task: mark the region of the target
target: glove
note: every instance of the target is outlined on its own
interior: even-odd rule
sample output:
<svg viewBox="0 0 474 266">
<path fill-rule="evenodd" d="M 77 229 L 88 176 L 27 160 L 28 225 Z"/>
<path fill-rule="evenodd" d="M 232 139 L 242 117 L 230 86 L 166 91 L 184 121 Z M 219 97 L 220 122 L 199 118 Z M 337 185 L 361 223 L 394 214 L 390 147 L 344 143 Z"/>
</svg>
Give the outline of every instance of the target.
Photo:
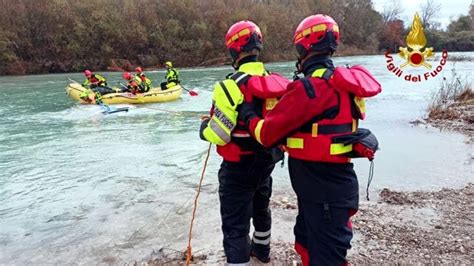
<svg viewBox="0 0 474 266">
<path fill-rule="evenodd" d="M 254 101 L 249 102 L 245 102 L 245 101 L 241 104 L 240 109 L 238 116 L 238 119 L 244 121 L 247 126 L 248 126 L 248 123 L 252 118 L 257 117 L 256 110 L 256 105 Z"/>
<path fill-rule="evenodd" d="M 207 128 L 211 118 L 208 116 L 204 116 L 202 117 L 201 118 L 201 124 L 200 128 L 199 133 L 200 138 L 205 141 L 208 141 L 204 135 L 204 130 Z"/>
</svg>

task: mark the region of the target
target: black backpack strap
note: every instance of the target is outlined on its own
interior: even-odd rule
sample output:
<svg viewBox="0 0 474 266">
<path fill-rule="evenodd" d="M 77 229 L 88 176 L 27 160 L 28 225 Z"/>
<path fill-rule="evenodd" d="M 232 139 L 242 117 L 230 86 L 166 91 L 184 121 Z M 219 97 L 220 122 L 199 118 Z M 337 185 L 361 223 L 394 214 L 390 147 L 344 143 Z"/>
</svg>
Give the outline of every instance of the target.
<svg viewBox="0 0 474 266">
<path fill-rule="evenodd" d="M 323 73 L 322 78 L 327 81 L 331 78 L 334 72 L 334 71 L 330 69 L 325 69 L 327 70 Z"/>
<path fill-rule="evenodd" d="M 230 93 L 224 83 L 225 82 L 219 82 L 219 84 L 222 88 L 229 102 L 233 107 L 235 104 L 230 94 Z"/>
<path fill-rule="evenodd" d="M 252 76 L 246 73 L 242 72 L 238 71 L 240 72 L 236 72 L 229 76 L 227 77 L 235 81 L 239 87 L 242 84 L 246 84 L 246 83 L 251 77 Z"/>
<path fill-rule="evenodd" d="M 314 88 L 311 83 L 307 78 L 303 78 L 299 80 L 303 83 L 307 96 L 312 99 L 315 98 L 315 93 Z"/>
</svg>

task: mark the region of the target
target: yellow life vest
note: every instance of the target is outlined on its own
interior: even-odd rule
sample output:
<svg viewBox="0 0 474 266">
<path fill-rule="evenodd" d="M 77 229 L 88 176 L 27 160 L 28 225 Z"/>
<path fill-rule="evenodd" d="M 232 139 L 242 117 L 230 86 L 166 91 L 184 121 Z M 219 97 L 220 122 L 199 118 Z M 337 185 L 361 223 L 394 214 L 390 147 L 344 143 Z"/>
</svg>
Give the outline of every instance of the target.
<svg viewBox="0 0 474 266">
<path fill-rule="evenodd" d="M 243 102 L 244 96 L 235 81 L 231 79 L 228 79 L 218 83 L 214 87 L 213 95 L 212 97 L 214 109 L 214 113 L 207 127 L 203 132 L 204 137 L 209 141 L 217 145 L 224 145 L 230 142 L 232 130 L 236 127 L 237 123 L 238 113 L 236 110 L 239 105 Z"/>
<path fill-rule="evenodd" d="M 216 83 L 214 87 L 212 99 L 213 100 L 214 112 L 208 125 L 203 132 L 203 136 L 210 142 L 217 145 L 225 145 L 231 141 L 232 130 L 237 126 L 238 114 L 237 108 L 244 100 L 244 96 L 239 87 L 238 83 L 240 83 L 238 79 L 229 78 L 221 82 Z M 263 63 L 259 62 L 251 62 L 241 65 L 238 71 L 243 72 L 249 75 L 262 76 L 266 74 Z"/>
</svg>

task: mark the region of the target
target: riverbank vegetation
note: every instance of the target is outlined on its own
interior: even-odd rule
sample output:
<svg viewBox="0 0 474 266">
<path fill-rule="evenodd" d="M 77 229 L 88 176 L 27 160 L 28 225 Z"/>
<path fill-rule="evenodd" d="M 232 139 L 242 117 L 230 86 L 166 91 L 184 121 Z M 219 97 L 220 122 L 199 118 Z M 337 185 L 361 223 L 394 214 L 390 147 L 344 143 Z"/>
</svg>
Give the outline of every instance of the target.
<svg viewBox="0 0 474 266">
<path fill-rule="evenodd" d="M 471 142 L 474 138 L 474 91 L 471 83 L 466 79 L 462 79 L 453 69 L 452 77 L 449 79 L 444 78 L 440 88 L 433 96 L 430 104 L 428 107 L 428 114 L 427 121 L 437 127 L 455 130 L 465 133 Z"/>
<path fill-rule="evenodd" d="M 228 59 L 222 42 L 228 26 L 239 19 L 252 19 L 262 28 L 265 41 L 265 49 L 262 56 L 264 61 L 287 60 L 294 59 L 295 52 L 291 44 L 291 37 L 296 26 L 305 16 L 316 13 L 330 14 L 340 25 L 342 36 L 341 44 L 338 54 L 372 54 L 403 45 L 408 28 L 399 18 L 400 10 L 392 7 L 380 14 L 374 10 L 371 0 L 346 0 L 342 1 L 320 0 L 236 0 L 232 1 L 218 0 L 119 0 L 54 0 L 16 1 L 0 0 L 0 74 L 54 73 L 58 72 L 81 71 L 86 68 L 98 70 L 114 70 L 129 69 L 137 65 L 148 67 L 157 67 L 167 60 L 172 60 L 179 66 L 195 66 L 227 63 Z M 428 30 L 427 35 L 430 44 L 437 50 L 445 46 L 449 51 L 474 49 L 473 11 L 472 4 L 470 14 L 453 21 L 445 32 L 428 23 L 433 19 L 433 14 L 423 17 Z"/>
</svg>

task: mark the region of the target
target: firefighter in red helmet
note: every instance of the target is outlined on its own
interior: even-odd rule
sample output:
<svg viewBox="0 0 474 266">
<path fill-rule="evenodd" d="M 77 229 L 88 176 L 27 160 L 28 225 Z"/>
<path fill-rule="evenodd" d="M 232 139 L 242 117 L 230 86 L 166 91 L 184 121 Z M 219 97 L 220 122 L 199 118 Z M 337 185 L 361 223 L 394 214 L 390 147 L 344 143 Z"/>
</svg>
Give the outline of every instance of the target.
<svg viewBox="0 0 474 266">
<path fill-rule="evenodd" d="M 101 75 L 94 73 L 93 72 L 89 70 L 85 70 L 84 73 L 84 75 L 86 78 L 82 85 L 84 87 L 96 88 L 97 87 L 105 87 L 107 86 L 107 82 L 105 78 Z"/>
<path fill-rule="evenodd" d="M 148 92 L 152 87 L 152 83 L 151 79 L 148 78 L 143 71 L 141 67 L 137 67 L 135 68 L 136 76 L 137 76 L 141 79 L 143 86 L 143 91 L 141 92 Z"/>
<path fill-rule="evenodd" d="M 296 193 L 298 202 L 298 214 L 294 228 L 295 240 L 295 248 L 302 258 L 303 265 L 346 265 L 346 252 L 351 247 L 352 231 L 350 217 L 357 212 L 359 198 L 358 181 L 350 157 L 368 157 L 372 159 L 378 144 L 368 147 L 361 144 L 376 138 L 367 129 L 358 129 L 358 120 L 365 118 L 365 107 L 363 98 L 374 96 L 381 91 L 380 85 L 366 69 L 360 66 L 346 67 L 334 67 L 331 57 L 336 50 L 340 36 L 338 24 L 329 16 L 320 14 L 307 17 L 297 27 L 293 40 L 298 54 L 297 71 L 304 74 L 304 78 L 296 80 L 288 85 L 286 93 L 271 111 L 262 118 L 255 110 L 255 102 L 247 102 L 242 105 L 240 112 L 240 118 L 245 121 L 252 136 L 265 147 L 271 147 L 278 144 L 284 144 L 289 156 L 289 170 L 292 186 Z"/>
<path fill-rule="evenodd" d="M 139 76 L 133 74 L 129 72 L 124 72 L 122 76 L 127 82 L 126 86 L 128 91 L 129 91 L 134 94 L 145 92 L 145 88 L 144 84 Z"/>
<path fill-rule="evenodd" d="M 231 74 L 224 80 L 215 84 L 212 97 L 213 101 L 210 116 L 204 118 L 201 125 L 200 134 L 201 139 L 208 141 L 217 145 L 217 152 L 224 158 L 218 174 L 224 250 L 229 264 L 245 264 L 249 263 L 251 255 L 263 262 L 269 262 L 270 256 L 271 216 L 269 206 L 269 202 L 272 190 L 272 181 L 271 174 L 277 161 L 283 156 L 282 152 L 279 148 L 267 149 L 254 140 L 246 129 L 244 122 L 238 119 L 239 110 L 244 99 L 257 102 L 256 107 L 258 113 L 263 117 L 284 93 L 289 80 L 277 74 L 268 72 L 258 58 L 263 46 L 262 33 L 256 24 L 247 20 L 243 20 L 232 25 L 226 34 L 225 43 L 233 61 L 233 66 L 236 72 Z M 252 239 L 249 239 L 250 223 L 251 218 L 253 221 L 254 231 Z"/>
<path fill-rule="evenodd" d="M 107 86 L 107 83 L 106 78 L 99 74 L 94 73 L 90 70 L 85 70 L 83 75 L 87 78 L 85 80 L 82 84 L 82 86 L 88 89 L 83 92 L 87 92 L 90 94 L 94 93 L 99 98 L 103 95 L 117 92 L 117 91 Z M 80 95 L 84 95 L 83 93 Z"/>
</svg>

